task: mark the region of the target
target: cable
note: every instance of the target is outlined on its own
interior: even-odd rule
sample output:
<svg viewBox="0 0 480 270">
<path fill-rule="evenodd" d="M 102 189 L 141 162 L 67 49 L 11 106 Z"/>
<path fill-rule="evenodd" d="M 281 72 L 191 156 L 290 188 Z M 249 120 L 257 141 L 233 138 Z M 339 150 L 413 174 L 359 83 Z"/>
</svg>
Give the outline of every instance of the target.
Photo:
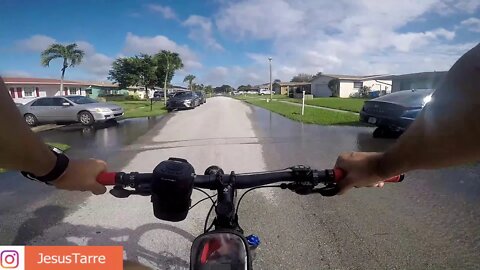
<svg viewBox="0 0 480 270">
<path fill-rule="evenodd" d="M 212 198 L 213 197 L 217 195 L 218 194 L 214 194 L 214 195 L 206 197 L 198 201 L 188 209 L 190 210 L 200 203 L 208 199 L 209 199 L 213 202 L 214 202 Z"/>
<path fill-rule="evenodd" d="M 209 197 L 213 204 L 214 202 L 215 201 L 211 198 L 213 197 L 217 195 L 218 194 L 210 195 L 206 192 L 203 190 L 199 188 L 194 187 L 194 189 L 201 192 L 207 196 L 208 197 Z"/>
<path fill-rule="evenodd" d="M 261 188 L 266 188 L 277 187 L 281 187 L 281 185 L 268 185 L 264 186 L 254 187 L 249 189 L 243 193 L 238 201 L 237 206 L 237 210 L 236 208 L 235 214 L 238 215 L 238 211 L 240 206 L 240 204 L 243 198 L 248 192 Z"/>
<path fill-rule="evenodd" d="M 216 204 L 217 201 L 215 200 L 210 209 L 207 215 L 204 226 L 204 232 L 207 232 L 207 226 L 209 217 L 213 209 Z"/>
</svg>

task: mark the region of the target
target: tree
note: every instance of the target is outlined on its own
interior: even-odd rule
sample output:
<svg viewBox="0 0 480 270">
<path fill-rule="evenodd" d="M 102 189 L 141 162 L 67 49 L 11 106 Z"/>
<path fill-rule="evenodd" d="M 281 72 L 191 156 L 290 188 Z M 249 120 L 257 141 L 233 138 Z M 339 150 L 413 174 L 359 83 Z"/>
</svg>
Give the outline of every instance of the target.
<svg viewBox="0 0 480 270">
<path fill-rule="evenodd" d="M 279 83 L 282 81 L 280 79 L 276 79 L 272 82 L 275 83 Z"/>
<path fill-rule="evenodd" d="M 189 89 L 192 90 L 192 83 L 195 79 L 196 77 L 194 75 L 190 74 L 186 76 L 185 77 L 183 81 L 184 82 L 188 82 L 189 84 Z"/>
<path fill-rule="evenodd" d="M 152 88 L 156 85 L 157 81 L 156 72 L 156 66 L 154 61 L 152 57 L 146 54 L 142 54 L 134 57 L 121 58 L 116 59 L 112 65 L 112 68 L 109 72 L 109 79 L 119 84 L 120 88 L 125 88 L 134 85 L 139 85 L 144 87 L 147 97 L 148 95 L 148 88 Z"/>
<path fill-rule="evenodd" d="M 299 73 L 298 75 L 294 76 L 291 80 L 291 82 L 309 82 L 314 76 L 314 75 L 303 73 Z"/>
<path fill-rule="evenodd" d="M 213 87 L 211 85 L 207 85 L 204 89 L 205 92 L 209 94 L 212 94 L 213 92 Z"/>
<path fill-rule="evenodd" d="M 253 87 L 249 84 L 247 85 L 242 85 L 238 87 L 238 91 L 248 90 L 252 88 Z"/>
<path fill-rule="evenodd" d="M 80 64 L 85 54 L 84 51 L 79 49 L 76 43 L 73 43 L 65 46 L 61 44 L 54 44 L 50 45 L 47 49 L 42 52 L 41 57 L 41 64 L 46 67 L 48 67 L 51 61 L 57 58 L 63 58 L 63 64 L 61 70 L 61 74 L 60 91 L 63 91 L 63 83 L 65 72 L 68 67 L 73 67 Z"/>
<path fill-rule="evenodd" d="M 161 52 L 156 54 L 154 58 L 157 67 L 155 73 L 157 77 L 157 84 L 160 88 L 163 84 L 164 90 L 164 101 L 166 106 L 167 97 L 166 99 L 167 91 L 167 86 L 171 81 L 173 77 L 176 70 L 183 68 L 183 63 L 178 53 L 162 50 Z"/>
<path fill-rule="evenodd" d="M 332 92 L 332 96 L 334 97 L 338 97 L 339 96 L 339 92 L 340 82 L 338 78 L 334 78 L 336 79 L 333 79 L 328 82 L 328 86 Z"/>
<path fill-rule="evenodd" d="M 359 90 L 359 96 L 363 98 L 367 98 L 368 97 L 371 90 L 371 87 L 365 86 L 364 86 L 360 89 Z"/>
</svg>

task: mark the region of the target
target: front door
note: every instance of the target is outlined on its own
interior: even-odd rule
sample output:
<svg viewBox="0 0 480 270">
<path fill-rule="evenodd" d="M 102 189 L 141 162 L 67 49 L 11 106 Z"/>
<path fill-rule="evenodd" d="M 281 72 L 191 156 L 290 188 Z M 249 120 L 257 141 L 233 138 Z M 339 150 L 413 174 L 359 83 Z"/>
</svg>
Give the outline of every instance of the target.
<svg viewBox="0 0 480 270">
<path fill-rule="evenodd" d="M 54 111 L 52 115 L 52 121 L 77 121 L 76 116 L 75 109 L 72 103 L 67 100 L 64 98 L 58 97 L 54 97 L 56 98 L 51 98 L 53 99 Z M 68 106 L 63 104 L 68 104 L 66 103 L 70 104 Z"/>
</svg>

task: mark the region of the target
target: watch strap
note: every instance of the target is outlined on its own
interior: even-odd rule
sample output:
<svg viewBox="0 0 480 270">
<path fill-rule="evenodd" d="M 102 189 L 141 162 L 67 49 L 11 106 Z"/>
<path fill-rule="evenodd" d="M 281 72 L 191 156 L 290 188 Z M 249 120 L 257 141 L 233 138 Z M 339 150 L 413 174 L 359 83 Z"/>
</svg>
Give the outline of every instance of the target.
<svg viewBox="0 0 480 270">
<path fill-rule="evenodd" d="M 65 156 L 61 150 L 54 148 L 53 147 L 52 151 L 56 156 L 57 157 L 56 162 L 54 167 L 50 172 L 43 176 L 37 176 L 31 173 L 22 171 L 22 175 L 29 179 L 39 181 L 51 185 L 51 182 L 57 179 L 63 175 L 67 168 L 69 163 L 69 159 L 66 155 Z"/>
</svg>

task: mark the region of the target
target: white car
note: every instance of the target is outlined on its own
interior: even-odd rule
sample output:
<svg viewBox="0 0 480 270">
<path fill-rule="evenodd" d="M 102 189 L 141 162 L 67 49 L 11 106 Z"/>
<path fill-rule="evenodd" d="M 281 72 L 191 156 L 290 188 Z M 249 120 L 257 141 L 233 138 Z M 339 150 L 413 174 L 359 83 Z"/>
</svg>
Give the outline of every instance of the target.
<svg viewBox="0 0 480 270">
<path fill-rule="evenodd" d="M 268 89 L 260 89 L 259 94 L 262 95 L 270 95 L 271 93 L 272 92 Z"/>
</svg>

